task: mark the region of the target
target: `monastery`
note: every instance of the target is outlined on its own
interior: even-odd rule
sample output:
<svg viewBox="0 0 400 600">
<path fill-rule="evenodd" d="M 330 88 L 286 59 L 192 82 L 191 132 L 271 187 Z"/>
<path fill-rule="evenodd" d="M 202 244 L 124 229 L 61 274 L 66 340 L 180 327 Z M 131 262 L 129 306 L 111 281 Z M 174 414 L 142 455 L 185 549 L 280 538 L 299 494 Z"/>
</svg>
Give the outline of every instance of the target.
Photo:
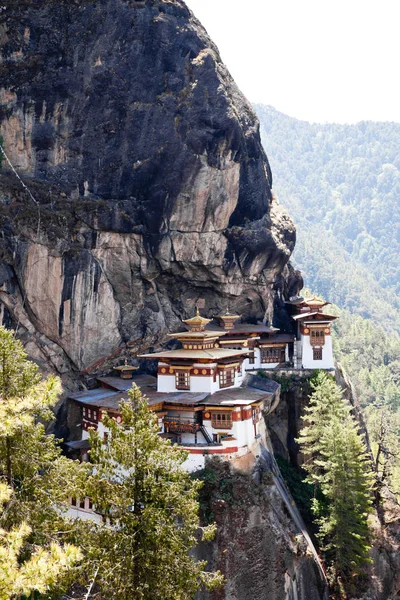
<svg viewBox="0 0 400 600">
<path fill-rule="evenodd" d="M 264 436 L 263 410 L 272 411 L 279 401 L 279 385 L 272 379 L 257 377 L 258 370 L 290 371 L 302 369 L 334 369 L 331 336 L 331 324 L 337 317 L 321 312 L 327 303 L 314 297 L 309 299 L 294 297 L 286 304 L 297 330 L 296 334 L 280 333 L 278 329 L 261 323 L 254 324 L 240 323 L 240 316 L 227 313 L 212 320 L 202 317 L 198 310 L 194 317 L 183 322 L 187 330 L 169 335 L 180 348 L 141 355 L 142 359 L 157 361 L 157 377 L 134 373 L 139 368 L 127 364 L 114 367 L 120 376 L 98 377 L 99 388 L 72 394 L 69 398 L 69 419 L 74 440 L 65 443 L 70 455 L 88 461 L 89 429 L 94 427 L 106 440 L 108 432 L 102 423 L 102 415 L 106 412 L 120 421 L 119 401 L 128 398 L 128 391 L 134 382 L 147 398 L 151 410 L 157 415 L 160 435 L 180 445 L 188 451 L 188 458 L 183 466 L 191 472 L 204 467 L 208 456 L 217 455 L 226 460 L 235 460 L 257 449 L 258 439 Z M 93 511 L 88 498 L 81 502 L 74 499 L 72 510 L 89 514 Z"/>
</svg>

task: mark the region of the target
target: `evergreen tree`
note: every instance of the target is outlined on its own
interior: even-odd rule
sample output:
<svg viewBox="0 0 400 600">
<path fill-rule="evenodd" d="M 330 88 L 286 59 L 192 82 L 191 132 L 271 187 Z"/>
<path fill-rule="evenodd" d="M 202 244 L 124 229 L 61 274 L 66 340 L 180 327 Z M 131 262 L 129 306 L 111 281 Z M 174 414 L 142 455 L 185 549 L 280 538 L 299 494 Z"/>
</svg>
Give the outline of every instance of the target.
<svg viewBox="0 0 400 600">
<path fill-rule="evenodd" d="M 371 511 L 371 490 L 373 478 L 368 463 L 363 442 L 358 432 L 357 425 L 346 402 L 342 397 L 341 391 L 330 376 L 320 372 L 312 384 L 314 388 L 304 418 L 305 423 L 299 439 L 301 448 L 307 458 L 304 466 L 308 472 L 308 481 L 319 487 L 326 501 L 322 503 L 315 500 L 313 508 L 319 527 L 319 538 L 334 580 L 348 585 L 354 576 L 360 575 L 369 561 L 368 553 L 371 547 L 371 534 L 368 522 L 368 516 Z"/>
<path fill-rule="evenodd" d="M 0 557 L 10 556 L 9 569 L 6 561 L 0 564 L 0 589 L 8 590 L 7 585 L 15 579 L 15 586 L 25 586 L 24 578 L 30 572 L 32 576 L 32 589 L 42 589 L 56 581 L 55 572 L 60 576 L 67 572 L 73 560 L 79 557 L 79 550 L 67 545 L 64 551 L 58 543 L 63 541 L 62 531 L 71 526 L 64 520 L 62 513 L 66 509 L 69 493 L 83 486 L 85 480 L 86 466 L 61 456 L 61 451 L 54 437 L 46 434 L 42 420 L 53 416 L 51 408 L 58 398 L 61 388 L 59 380 L 53 376 L 43 380 L 36 365 L 28 360 L 22 345 L 14 336 L 13 332 L 0 327 L 0 482 L 3 504 L 6 499 L 6 505 L 0 516 Z M 19 556 L 21 551 L 23 555 L 20 574 L 14 578 L 14 572 L 21 560 Z"/>
<path fill-rule="evenodd" d="M 36 545 L 32 546 L 28 558 L 26 558 L 26 546 L 27 540 L 32 532 L 31 528 L 24 522 L 8 531 L 0 528 L 0 600 L 25 597 L 34 592 L 44 594 L 57 583 L 63 573 L 67 572 L 83 557 L 77 547 L 67 544 L 63 547 L 53 542 L 46 549 Z M 3 505 L 12 501 L 12 489 L 4 484 L 0 484 L 0 515 L 4 510 Z"/>
<path fill-rule="evenodd" d="M 106 444 L 95 431 L 91 433 L 91 460 L 94 466 L 86 489 L 97 509 L 103 516 L 103 523 L 99 527 L 91 523 L 88 535 L 89 560 L 96 568 L 96 582 L 104 596 L 119 600 L 190 600 L 202 583 L 211 589 L 222 582 L 222 575 L 204 571 L 205 563 L 194 558 L 191 552 L 201 536 L 198 513 L 198 490 L 201 483 L 192 479 L 189 473 L 181 468 L 188 454 L 159 436 L 157 420 L 138 388 L 134 386 L 129 393 L 129 401 L 121 403 L 120 408 L 122 419 L 121 423 L 107 416 L 102 419 L 110 433 Z M 203 528 L 203 538 L 207 539 L 214 533 L 214 527 Z"/>
</svg>

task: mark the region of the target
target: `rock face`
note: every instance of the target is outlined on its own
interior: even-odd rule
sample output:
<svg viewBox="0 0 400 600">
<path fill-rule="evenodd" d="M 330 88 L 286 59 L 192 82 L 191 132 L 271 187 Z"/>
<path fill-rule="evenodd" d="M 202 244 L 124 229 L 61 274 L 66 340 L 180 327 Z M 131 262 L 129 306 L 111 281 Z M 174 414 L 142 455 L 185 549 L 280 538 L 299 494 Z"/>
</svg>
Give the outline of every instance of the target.
<svg viewBox="0 0 400 600">
<path fill-rule="evenodd" d="M 208 35 L 181 0 L 57 0 L 26 1 L 4 0 L 0 9 L 0 131 L 7 156 L 30 190 L 30 196 L 4 161 L 0 173 L 1 245 L 0 294 L 2 322 L 17 328 L 31 355 L 48 368 L 61 372 L 99 370 L 99 360 L 128 348 L 135 351 L 157 345 L 167 331 L 179 328 L 181 319 L 192 315 L 196 301 L 204 300 L 204 313 L 211 315 L 230 307 L 245 316 L 278 320 L 282 297 L 298 292 L 300 277 L 287 265 L 295 242 L 295 227 L 273 196 L 271 171 L 260 142 L 258 122 L 250 105 L 236 87 Z"/>
<path fill-rule="evenodd" d="M 301 534 L 291 519 L 272 480 L 265 474 L 261 482 L 255 482 L 250 475 L 234 472 L 227 463 L 221 463 L 210 461 L 205 480 L 203 511 L 217 523 L 217 535 L 213 542 L 201 545 L 197 550 L 199 559 L 207 560 L 209 569 L 220 569 L 227 581 L 224 587 L 213 592 L 199 592 L 195 600 L 327 600 L 327 588 Z"/>
</svg>

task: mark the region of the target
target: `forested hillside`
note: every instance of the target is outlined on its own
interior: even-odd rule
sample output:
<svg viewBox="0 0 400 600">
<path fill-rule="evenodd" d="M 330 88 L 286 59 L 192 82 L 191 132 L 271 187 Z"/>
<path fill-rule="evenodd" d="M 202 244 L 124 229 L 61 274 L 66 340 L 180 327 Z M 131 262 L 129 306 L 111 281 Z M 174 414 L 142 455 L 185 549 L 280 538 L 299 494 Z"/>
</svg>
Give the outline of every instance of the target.
<svg viewBox="0 0 400 600">
<path fill-rule="evenodd" d="M 283 205 L 287 207 L 298 226 L 298 238 L 294 261 L 303 272 L 307 285 L 333 301 L 339 306 L 380 323 L 387 331 L 400 330 L 400 304 L 398 294 L 400 290 L 400 124 L 364 122 L 352 125 L 324 124 L 312 124 L 289 117 L 268 106 L 255 105 L 260 120 L 263 143 L 268 155 L 274 177 L 274 189 Z"/>
<path fill-rule="evenodd" d="M 336 304 L 328 309 L 340 316 L 334 327 L 335 355 L 349 374 L 358 394 L 367 422 L 379 476 L 395 493 L 400 494 L 400 454 L 397 449 L 400 432 L 400 322 L 400 124 L 365 122 L 352 125 L 312 124 L 289 117 L 270 107 L 257 105 L 256 110 L 260 119 L 263 143 L 268 154 L 274 176 L 274 191 L 296 221 L 298 238 L 294 258 L 295 265 L 302 269 L 307 286 Z"/>
</svg>

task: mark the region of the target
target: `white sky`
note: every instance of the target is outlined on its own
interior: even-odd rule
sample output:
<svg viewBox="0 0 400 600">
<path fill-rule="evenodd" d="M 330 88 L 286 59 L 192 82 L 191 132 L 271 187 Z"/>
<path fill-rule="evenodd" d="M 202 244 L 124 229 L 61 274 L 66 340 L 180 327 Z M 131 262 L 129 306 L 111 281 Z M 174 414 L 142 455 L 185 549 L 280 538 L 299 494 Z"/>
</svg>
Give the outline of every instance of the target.
<svg viewBox="0 0 400 600">
<path fill-rule="evenodd" d="M 185 0 L 219 48 L 222 58 L 241 89 L 250 101 L 268 104 L 291 116 L 315 122 L 356 122 L 362 120 L 391 120 L 400 122 L 400 0 Z"/>
</svg>

